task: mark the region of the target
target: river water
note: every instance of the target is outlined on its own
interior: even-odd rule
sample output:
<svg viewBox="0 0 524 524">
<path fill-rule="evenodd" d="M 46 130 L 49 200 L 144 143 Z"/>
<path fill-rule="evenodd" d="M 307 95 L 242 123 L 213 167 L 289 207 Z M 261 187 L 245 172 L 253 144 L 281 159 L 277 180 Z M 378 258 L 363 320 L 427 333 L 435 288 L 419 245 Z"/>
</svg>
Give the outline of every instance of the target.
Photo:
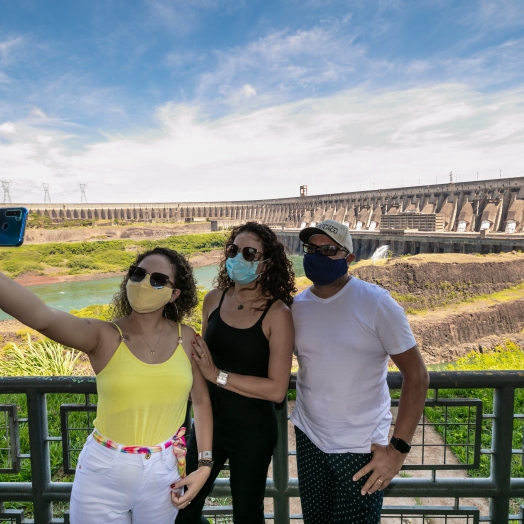
<svg viewBox="0 0 524 524">
<path fill-rule="evenodd" d="M 105 278 L 96 280 L 73 282 L 65 282 L 27 287 L 51 307 L 65 311 L 73 309 L 79 309 L 96 304 L 109 304 L 113 296 L 118 290 L 123 277 Z M 217 273 L 217 265 L 212 265 L 193 269 L 198 285 L 203 287 L 207 290 L 211 289 L 213 280 Z M 304 275 L 301 256 L 291 256 L 297 277 Z M 0 310 L 0 321 L 12 318 Z"/>
</svg>

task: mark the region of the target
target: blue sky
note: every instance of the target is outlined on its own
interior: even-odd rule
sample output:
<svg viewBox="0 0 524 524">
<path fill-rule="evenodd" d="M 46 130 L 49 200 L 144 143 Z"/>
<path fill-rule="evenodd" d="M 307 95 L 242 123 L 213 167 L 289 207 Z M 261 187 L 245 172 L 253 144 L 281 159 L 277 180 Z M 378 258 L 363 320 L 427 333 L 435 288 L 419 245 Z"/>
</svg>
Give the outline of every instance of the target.
<svg viewBox="0 0 524 524">
<path fill-rule="evenodd" d="M 86 183 L 88 202 L 233 200 L 295 196 L 300 184 L 308 184 L 310 194 L 444 182 L 453 170 L 459 181 L 499 177 L 524 176 L 524 4 L 521 0 L 401 1 L 232 0 L 62 1 L 0 0 L 0 179 L 11 181 L 12 202 L 43 202 L 42 183 L 49 183 L 52 202 L 76 202 L 81 198 L 77 183 Z"/>
</svg>

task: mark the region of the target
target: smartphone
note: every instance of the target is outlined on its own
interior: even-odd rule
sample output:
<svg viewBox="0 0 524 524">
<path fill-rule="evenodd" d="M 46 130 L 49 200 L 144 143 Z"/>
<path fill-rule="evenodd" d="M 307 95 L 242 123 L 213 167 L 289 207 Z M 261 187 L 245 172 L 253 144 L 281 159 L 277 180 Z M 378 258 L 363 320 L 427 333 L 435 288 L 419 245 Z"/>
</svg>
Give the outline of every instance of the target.
<svg viewBox="0 0 524 524">
<path fill-rule="evenodd" d="M 23 243 L 24 235 L 28 214 L 28 209 L 21 207 L 4 207 L 0 209 L 0 247 L 18 247 Z"/>
</svg>

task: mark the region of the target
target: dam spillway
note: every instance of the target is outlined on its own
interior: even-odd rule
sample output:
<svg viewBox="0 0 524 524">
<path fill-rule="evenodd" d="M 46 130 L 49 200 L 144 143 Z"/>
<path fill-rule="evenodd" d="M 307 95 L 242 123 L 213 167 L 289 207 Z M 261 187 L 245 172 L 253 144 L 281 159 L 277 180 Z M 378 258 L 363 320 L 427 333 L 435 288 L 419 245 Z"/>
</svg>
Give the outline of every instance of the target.
<svg viewBox="0 0 524 524">
<path fill-rule="evenodd" d="M 28 208 L 30 213 L 48 217 L 54 224 L 69 220 L 96 220 L 102 222 L 125 224 L 136 222 L 210 222 L 210 228 L 218 229 L 251 220 L 265 223 L 282 231 L 279 236 L 284 237 L 292 253 L 300 249 L 297 232 L 304 227 L 314 225 L 325 219 L 333 219 L 347 224 L 352 233 L 358 258 L 368 258 L 380 245 L 389 244 L 394 254 L 441 253 L 451 252 L 466 253 L 486 253 L 524 249 L 524 177 L 513 178 L 418 186 L 262 200 L 215 202 L 183 202 L 114 204 L 109 203 L 77 204 L 18 204 Z"/>
</svg>

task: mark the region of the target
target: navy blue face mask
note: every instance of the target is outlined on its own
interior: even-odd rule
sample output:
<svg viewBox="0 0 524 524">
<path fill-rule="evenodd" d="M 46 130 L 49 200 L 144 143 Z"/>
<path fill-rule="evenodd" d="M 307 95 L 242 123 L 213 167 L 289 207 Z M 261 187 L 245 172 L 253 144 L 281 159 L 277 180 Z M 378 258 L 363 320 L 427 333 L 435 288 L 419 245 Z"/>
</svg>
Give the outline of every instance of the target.
<svg viewBox="0 0 524 524">
<path fill-rule="evenodd" d="M 316 285 L 323 286 L 330 284 L 341 277 L 348 272 L 348 265 L 345 258 L 334 260 L 327 256 L 322 255 L 318 252 L 311 254 L 305 254 L 303 258 L 303 265 L 306 276 Z"/>
</svg>

